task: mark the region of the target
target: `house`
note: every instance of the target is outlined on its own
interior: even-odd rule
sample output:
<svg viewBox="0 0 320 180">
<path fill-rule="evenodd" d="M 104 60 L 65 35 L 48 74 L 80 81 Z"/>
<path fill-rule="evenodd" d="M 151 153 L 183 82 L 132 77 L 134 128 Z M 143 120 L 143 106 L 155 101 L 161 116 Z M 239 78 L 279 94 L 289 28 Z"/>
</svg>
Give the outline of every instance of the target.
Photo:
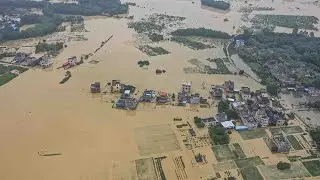
<svg viewBox="0 0 320 180">
<path fill-rule="evenodd" d="M 179 92 L 178 95 L 178 99 L 179 105 L 186 105 L 186 104 L 188 100 L 188 94 L 185 92 Z"/>
<path fill-rule="evenodd" d="M 25 61 L 25 58 L 28 56 L 24 53 L 17 53 L 14 58 L 12 62 L 18 64 L 19 64 Z"/>
<path fill-rule="evenodd" d="M 101 89 L 100 84 L 100 82 L 96 82 L 92 84 L 91 85 L 91 93 L 100 93 Z"/>
<path fill-rule="evenodd" d="M 199 104 L 200 102 L 200 94 L 198 93 L 194 93 L 196 94 L 191 94 L 190 99 L 189 97 L 190 104 Z"/>
<path fill-rule="evenodd" d="M 77 57 L 75 56 L 71 56 L 73 57 L 69 57 L 66 63 L 64 63 L 62 67 L 65 69 L 68 69 L 76 65 L 77 65 Z"/>
<path fill-rule="evenodd" d="M 22 65 L 29 66 L 33 67 L 39 64 L 42 59 L 42 55 L 41 57 L 37 56 L 28 56 L 30 57 L 26 57 L 24 62 L 21 63 Z"/>
<path fill-rule="evenodd" d="M 289 152 L 291 148 L 291 144 L 289 142 L 284 136 L 281 132 L 280 134 L 275 135 L 270 138 L 272 143 L 271 148 L 271 149 L 273 152 L 277 152 L 288 153 Z"/>
<path fill-rule="evenodd" d="M 75 66 L 77 62 L 77 57 L 75 56 L 71 56 L 73 57 L 69 57 L 67 61 L 68 62 L 70 66 Z"/>
<path fill-rule="evenodd" d="M 210 86 L 212 87 L 210 88 L 212 96 L 219 98 L 222 97 L 223 93 L 223 91 L 220 87 L 214 86 L 215 87 Z"/>
<path fill-rule="evenodd" d="M 217 122 L 214 117 L 210 117 L 206 118 L 201 118 L 201 121 L 204 125 L 208 127 L 216 125 Z"/>
<path fill-rule="evenodd" d="M 217 122 L 221 122 L 228 121 L 228 118 L 226 113 L 224 112 L 217 114 L 216 117 Z"/>
<path fill-rule="evenodd" d="M 229 81 L 225 81 L 224 85 L 224 89 L 229 92 L 235 91 L 234 90 L 234 82 L 230 80 Z"/>
<path fill-rule="evenodd" d="M 40 61 L 39 63 L 42 68 L 46 68 L 50 67 L 53 63 L 52 59 L 48 56 L 43 56 Z"/>
<path fill-rule="evenodd" d="M 257 111 L 256 112 L 254 117 L 258 124 L 258 128 L 259 126 L 262 127 L 267 127 L 269 123 L 269 118 L 266 112 L 266 111 L 260 109 Z"/>
<path fill-rule="evenodd" d="M 184 92 L 189 93 L 191 92 L 191 86 L 192 86 L 191 82 L 186 82 L 182 83 L 182 90 L 180 91 Z"/>
<path fill-rule="evenodd" d="M 242 87 L 241 90 L 241 96 L 243 100 L 243 101 L 247 101 L 247 100 L 251 99 L 251 95 L 250 91 L 251 93 L 250 88 L 246 87 Z"/>
<path fill-rule="evenodd" d="M 121 85 L 120 80 L 112 80 L 111 87 L 111 92 L 120 92 L 122 86 Z"/>
<path fill-rule="evenodd" d="M 158 96 L 156 101 L 157 101 L 158 104 L 164 104 L 168 102 L 168 94 L 165 92 L 160 92 Z"/>
<path fill-rule="evenodd" d="M 146 102 L 152 102 L 154 99 L 155 95 L 154 91 L 150 90 L 146 90 L 143 92 L 143 96 L 141 97 L 141 101 Z"/>
<path fill-rule="evenodd" d="M 131 110 L 135 110 L 137 106 L 138 103 L 137 100 L 131 97 L 123 98 L 123 97 L 119 99 L 118 99 L 116 103 L 115 103 L 117 108 L 127 109 Z"/>
<path fill-rule="evenodd" d="M 236 49 L 245 45 L 245 41 L 240 39 L 236 40 L 235 41 L 235 47 Z"/>
</svg>

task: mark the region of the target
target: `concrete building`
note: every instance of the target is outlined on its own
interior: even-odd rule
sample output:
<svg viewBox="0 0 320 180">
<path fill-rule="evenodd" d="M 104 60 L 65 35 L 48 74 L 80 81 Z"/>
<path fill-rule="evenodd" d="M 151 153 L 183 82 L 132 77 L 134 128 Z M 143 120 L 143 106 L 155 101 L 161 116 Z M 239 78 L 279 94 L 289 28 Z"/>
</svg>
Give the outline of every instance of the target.
<svg viewBox="0 0 320 180">
<path fill-rule="evenodd" d="M 291 146 L 290 142 L 286 139 L 284 135 L 282 133 L 274 136 L 273 136 L 270 138 L 272 142 L 271 147 L 272 150 L 277 152 L 288 153 L 290 152 Z"/>
<path fill-rule="evenodd" d="M 111 85 L 111 92 L 115 93 L 116 92 L 120 92 L 122 86 L 121 85 L 120 80 L 112 80 Z"/>
<path fill-rule="evenodd" d="M 205 123 L 206 128 L 207 127 L 213 126 L 217 124 L 217 122 L 214 117 L 209 117 L 207 118 L 201 118 L 201 121 L 204 125 Z"/>
<path fill-rule="evenodd" d="M 168 102 L 168 94 L 165 92 L 159 92 L 159 94 L 156 101 L 157 101 L 158 104 L 164 104 Z"/>
<path fill-rule="evenodd" d="M 143 93 L 142 98 L 141 96 L 141 101 L 146 102 L 153 102 L 155 98 L 155 94 L 154 91 L 150 90 L 145 90 Z"/>
<path fill-rule="evenodd" d="M 223 93 L 223 92 L 222 88 L 221 88 L 217 86 L 211 85 L 210 89 L 210 93 L 211 93 L 213 97 L 217 97 L 218 98 L 222 97 Z"/>
<path fill-rule="evenodd" d="M 178 95 L 178 99 L 179 105 L 183 105 L 182 106 L 186 105 L 186 104 L 188 100 L 188 94 L 185 92 L 179 92 Z"/>
<path fill-rule="evenodd" d="M 48 56 L 43 56 L 40 61 L 39 64 L 42 68 L 46 68 L 50 67 L 53 63 L 52 59 Z"/>
<path fill-rule="evenodd" d="M 90 90 L 91 88 L 91 93 L 100 93 L 101 89 L 100 84 L 100 82 L 96 82 L 92 84 L 91 83 L 91 87 Z"/>
<path fill-rule="evenodd" d="M 269 117 L 267 115 L 266 111 L 264 110 L 259 109 L 258 112 L 257 110 L 254 117 L 258 124 L 258 128 L 259 126 L 263 127 L 267 127 L 269 123 Z"/>
<path fill-rule="evenodd" d="M 192 104 L 199 104 L 200 102 L 200 94 L 198 93 L 194 93 L 196 94 L 191 94 L 189 100 L 191 105 Z"/>
<path fill-rule="evenodd" d="M 182 83 L 182 90 L 180 91 L 184 92 L 189 93 L 191 92 L 191 88 L 192 86 L 191 82 L 186 82 Z"/>
<path fill-rule="evenodd" d="M 235 91 L 234 90 L 234 82 L 230 80 L 229 81 L 225 81 L 224 85 L 224 89 L 229 92 Z"/>
<path fill-rule="evenodd" d="M 247 100 L 251 99 L 251 93 L 250 88 L 246 87 L 242 87 L 241 90 L 241 97 L 243 101 L 247 101 Z"/>
</svg>

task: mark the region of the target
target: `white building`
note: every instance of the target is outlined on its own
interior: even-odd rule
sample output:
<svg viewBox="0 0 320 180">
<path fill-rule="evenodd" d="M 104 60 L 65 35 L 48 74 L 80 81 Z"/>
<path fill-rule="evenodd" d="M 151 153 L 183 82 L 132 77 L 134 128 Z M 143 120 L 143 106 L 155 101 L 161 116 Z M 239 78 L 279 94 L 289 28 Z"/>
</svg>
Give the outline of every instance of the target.
<svg viewBox="0 0 320 180">
<path fill-rule="evenodd" d="M 191 82 L 186 82 L 182 83 L 182 92 L 190 93 L 191 92 L 191 88 L 192 86 Z"/>
<path fill-rule="evenodd" d="M 251 95 L 250 91 L 251 93 L 250 88 L 246 87 L 242 87 L 241 90 L 241 96 L 243 100 L 243 101 L 247 101 L 247 100 L 251 99 Z"/>
</svg>

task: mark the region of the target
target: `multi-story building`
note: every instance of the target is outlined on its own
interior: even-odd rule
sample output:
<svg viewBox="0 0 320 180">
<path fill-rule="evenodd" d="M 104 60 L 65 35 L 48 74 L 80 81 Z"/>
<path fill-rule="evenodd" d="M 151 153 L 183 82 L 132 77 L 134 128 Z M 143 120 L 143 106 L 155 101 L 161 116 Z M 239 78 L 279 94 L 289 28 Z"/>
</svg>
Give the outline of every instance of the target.
<svg viewBox="0 0 320 180">
<path fill-rule="evenodd" d="M 192 86 L 191 82 L 186 82 L 182 83 L 182 90 L 180 91 L 184 92 L 189 93 L 191 92 L 191 88 Z"/>
</svg>

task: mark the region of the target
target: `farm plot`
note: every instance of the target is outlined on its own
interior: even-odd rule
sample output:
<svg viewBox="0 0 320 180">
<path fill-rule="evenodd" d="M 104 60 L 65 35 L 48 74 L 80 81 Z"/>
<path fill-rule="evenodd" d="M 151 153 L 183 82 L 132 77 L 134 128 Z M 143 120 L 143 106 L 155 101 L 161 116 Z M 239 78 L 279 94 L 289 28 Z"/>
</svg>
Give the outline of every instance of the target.
<svg viewBox="0 0 320 180">
<path fill-rule="evenodd" d="M 144 158 L 146 159 L 141 159 L 135 160 L 137 175 L 139 180 L 147 180 L 156 179 L 157 177 L 156 168 L 155 170 L 154 162 L 153 158 Z"/>
<path fill-rule="evenodd" d="M 320 161 L 318 160 L 311 160 L 313 161 L 308 161 L 302 162 L 303 164 L 312 176 L 320 176 Z"/>
<path fill-rule="evenodd" d="M 281 134 L 283 131 L 278 127 L 274 127 L 276 128 L 269 128 L 269 130 L 273 136 L 279 134 Z"/>
<path fill-rule="evenodd" d="M 241 135 L 242 139 L 246 140 L 255 139 L 267 137 L 267 134 L 264 129 L 254 129 L 252 130 L 244 131 L 240 131 L 239 134 Z"/>
<path fill-rule="evenodd" d="M 241 147 L 238 143 L 234 143 L 233 146 L 235 150 L 234 150 L 238 156 L 238 158 L 246 158 L 246 156 Z"/>
<path fill-rule="evenodd" d="M 292 146 L 295 150 L 302 150 L 303 148 L 299 143 L 296 138 L 292 135 L 288 135 L 287 138 Z"/>
<path fill-rule="evenodd" d="M 250 166 L 249 167 L 243 168 L 240 169 L 240 172 L 244 180 L 264 180 L 264 179 L 261 175 L 258 169 L 256 168 L 258 167 Z"/>
<path fill-rule="evenodd" d="M 235 162 L 239 169 L 240 168 L 245 168 L 251 166 L 264 165 L 264 163 L 259 156 L 254 156 L 256 157 L 253 157 L 242 159 L 235 160 Z"/>
<path fill-rule="evenodd" d="M 291 162 L 291 168 L 287 170 L 278 170 L 276 165 L 269 165 L 259 166 L 259 169 L 261 173 L 262 173 L 266 180 L 272 180 L 289 179 L 306 177 L 310 177 L 310 175 L 306 168 L 304 167 L 302 163 L 298 162 Z"/>
<path fill-rule="evenodd" d="M 230 145 L 221 145 L 219 146 L 214 146 L 212 147 L 212 151 L 213 151 L 216 158 L 219 162 L 223 161 L 228 160 L 236 159 L 236 157 L 234 153 L 232 152 L 229 146 Z"/>
<path fill-rule="evenodd" d="M 288 126 L 284 127 L 281 127 L 281 128 L 284 133 L 289 135 L 290 134 L 302 133 L 304 132 L 302 128 L 299 126 Z"/>
<path fill-rule="evenodd" d="M 214 169 L 218 172 L 223 171 L 227 171 L 233 169 L 237 169 L 237 167 L 234 161 L 232 160 L 228 160 L 230 161 L 226 161 L 220 162 L 215 165 L 214 164 Z"/>
<path fill-rule="evenodd" d="M 148 126 L 136 128 L 135 131 L 135 138 L 138 145 L 138 150 L 139 148 L 140 155 L 147 155 L 157 153 L 167 152 L 176 150 L 180 149 L 180 145 L 178 141 L 176 136 L 172 130 L 169 125 L 151 125 L 153 126 Z"/>
</svg>

